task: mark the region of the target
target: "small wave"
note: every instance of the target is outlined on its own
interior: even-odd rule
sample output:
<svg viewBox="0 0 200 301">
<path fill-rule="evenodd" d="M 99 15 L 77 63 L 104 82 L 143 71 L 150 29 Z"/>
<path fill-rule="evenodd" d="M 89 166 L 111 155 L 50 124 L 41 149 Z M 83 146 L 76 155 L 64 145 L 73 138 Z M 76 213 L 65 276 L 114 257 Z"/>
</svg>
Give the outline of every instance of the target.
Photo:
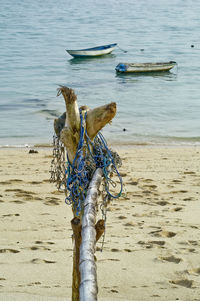
<svg viewBox="0 0 200 301">
<path fill-rule="evenodd" d="M 45 110 L 40 110 L 35 113 L 37 114 L 41 114 L 45 116 L 47 117 L 45 118 L 51 118 L 51 119 L 59 117 L 61 114 L 58 110 L 54 110 L 44 109 Z"/>
<path fill-rule="evenodd" d="M 112 136 L 107 133 L 106 138 L 109 143 L 113 145 L 125 145 L 123 146 L 130 145 L 136 146 L 155 145 L 161 145 L 182 146 L 200 146 L 200 137 L 186 137 L 166 136 L 143 135 L 136 134 L 128 136 L 122 136 L 121 133 L 119 138 L 119 134 L 115 135 L 116 136 L 112 135 Z"/>
<path fill-rule="evenodd" d="M 43 101 L 41 99 L 35 98 L 31 98 L 29 99 L 25 99 L 22 101 L 27 103 L 28 102 L 33 103 L 37 103 Z"/>
<path fill-rule="evenodd" d="M 34 146 L 30 144 L 6 144 L 4 145 L 0 145 L 0 149 L 3 148 L 29 148 Z"/>
</svg>

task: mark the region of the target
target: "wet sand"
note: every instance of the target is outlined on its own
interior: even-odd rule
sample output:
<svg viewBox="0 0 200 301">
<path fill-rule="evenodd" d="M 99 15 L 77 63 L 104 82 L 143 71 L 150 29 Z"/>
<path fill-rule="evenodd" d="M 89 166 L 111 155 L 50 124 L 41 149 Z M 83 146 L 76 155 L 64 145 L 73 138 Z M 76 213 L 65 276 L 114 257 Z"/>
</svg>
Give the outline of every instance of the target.
<svg viewBox="0 0 200 301">
<path fill-rule="evenodd" d="M 123 164 L 120 170 L 125 186 L 125 193 L 121 198 L 113 201 L 110 205 L 107 214 L 106 234 L 103 252 L 101 252 L 101 239 L 96 246 L 97 269 L 99 292 L 98 296 L 100 301 L 123 300 L 145 301 L 154 300 L 172 300 L 191 301 L 200 300 L 200 221 L 199 217 L 200 207 L 200 147 L 168 147 L 134 146 L 123 148 L 115 147 L 122 159 Z M 8 301 L 13 300 L 62 301 L 71 299 L 72 259 L 72 232 L 70 224 L 72 217 L 71 207 L 65 204 L 63 192 L 57 191 L 55 185 L 49 182 L 50 175 L 49 171 L 52 157 L 52 149 L 34 149 L 39 152 L 30 154 L 28 149 L 0 149 L 0 296 L 0 300 Z"/>
</svg>

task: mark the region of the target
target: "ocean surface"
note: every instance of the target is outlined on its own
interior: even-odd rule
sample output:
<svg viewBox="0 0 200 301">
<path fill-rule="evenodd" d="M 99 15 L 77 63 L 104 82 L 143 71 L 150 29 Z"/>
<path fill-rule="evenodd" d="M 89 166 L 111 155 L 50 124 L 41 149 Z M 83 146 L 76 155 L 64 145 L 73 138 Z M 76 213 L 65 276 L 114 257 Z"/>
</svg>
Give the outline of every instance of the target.
<svg viewBox="0 0 200 301">
<path fill-rule="evenodd" d="M 114 101 L 117 103 L 117 114 L 111 125 L 106 126 L 103 133 L 107 140 L 112 143 L 132 144 L 139 143 L 200 144 L 200 1 L 193 0 L 84 0 L 54 0 L 0 0 L 0 145 L 19 146 L 40 143 L 51 143 L 53 134 L 53 120 L 66 110 L 62 96 L 57 97 L 57 88 L 61 85 L 65 85 L 74 89 L 78 97 L 79 105 L 87 105 L 92 108 Z M 179 65 L 169 72 L 144 75 L 117 75 L 115 71 L 116 65 L 121 62 L 154 62 L 175 60 Z M 112 54 L 100 58 L 86 59 L 73 59 L 64 49 L 72 49 L 85 48 L 118 42 L 120 48 L 116 47 Z"/>
</svg>

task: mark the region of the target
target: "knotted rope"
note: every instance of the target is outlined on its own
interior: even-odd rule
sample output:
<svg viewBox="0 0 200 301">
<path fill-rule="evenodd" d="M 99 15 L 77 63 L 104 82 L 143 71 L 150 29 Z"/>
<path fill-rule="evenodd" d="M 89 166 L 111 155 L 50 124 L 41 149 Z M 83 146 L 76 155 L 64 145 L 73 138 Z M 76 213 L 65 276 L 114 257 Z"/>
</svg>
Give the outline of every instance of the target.
<svg viewBox="0 0 200 301">
<path fill-rule="evenodd" d="M 84 203 L 87 193 L 88 187 L 94 173 L 97 168 L 102 168 L 103 172 L 103 186 L 104 188 L 102 192 L 103 198 L 103 202 L 101 205 L 102 214 L 105 215 L 105 208 L 108 202 L 113 198 L 117 198 L 121 196 L 123 186 L 122 179 L 116 167 L 121 166 L 121 159 L 117 153 L 108 148 L 106 141 L 102 134 L 99 132 L 92 142 L 88 135 L 86 128 L 86 121 L 87 113 L 83 114 L 80 109 L 80 137 L 75 157 L 71 165 L 67 155 L 67 160 L 65 164 L 64 172 L 62 182 L 59 173 L 55 173 L 55 168 L 51 169 L 53 175 L 51 177 L 52 181 L 57 182 L 59 190 L 64 184 L 64 189 L 66 196 L 65 202 L 72 205 L 73 210 L 78 217 L 83 209 Z M 111 178 L 114 174 L 119 178 L 120 188 L 118 193 L 114 195 L 110 190 L 110 185 L 115 188 L 117 184 Z M 58 165 L 57 160 L 54 155 L 52 162 L 52 166 Z M 57 140 L 53 139 L 56 141 L 60 140 L 57 136 Z M 59 183 L 56 179 L 56 176 L 59 180 Z M 55 154 L 59 154 L 56 150 Z M 58 148 L 58 141 L 56 147 Z M 61 167 L 59 171 L 63 170 Z M 61 149 L 62 151 L 62 144 Z"/>
</svg>

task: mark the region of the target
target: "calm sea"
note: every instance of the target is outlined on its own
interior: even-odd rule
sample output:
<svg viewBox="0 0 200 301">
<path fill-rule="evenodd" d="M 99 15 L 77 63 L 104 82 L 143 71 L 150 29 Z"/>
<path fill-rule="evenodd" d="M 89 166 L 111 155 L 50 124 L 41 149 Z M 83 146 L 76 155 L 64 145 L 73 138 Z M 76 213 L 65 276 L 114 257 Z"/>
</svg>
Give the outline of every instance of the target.
<svg viewBox="0 0 200 301">
<path fill-rule="evenodd" d="M 53 132 L 53 119 L 65 111 L 64 102 L 62 96 L 56 97 L 58 85 L 65 85 L 74 89 L 78 97 L 79 105 L 87 104 L 91 108 L 115 101 L 117 104 L 118 112 L 111 126 L 107 126 L 103 132 L 106 138 L 111 142 L 134 143 L 177 143 L 200 144 L 200 17 L 200 1 L 192 0 L 87 0 L 83 1 L 79 0 L 42 0 L 0 0 L 0 145 L 31 145 L 35 143 L 51 143 Z M 179 64 L 168 73 L 141 75 L 116 75 L 115 66 L 120 62 L 153 62 L 175 60 Z M 110 43 L 116 43 L 128 53 L 118 48 L 110 55 L 101 58 L 80 60 L 71 58 L 65 50 L 91 47 Z"/>
</svg>

